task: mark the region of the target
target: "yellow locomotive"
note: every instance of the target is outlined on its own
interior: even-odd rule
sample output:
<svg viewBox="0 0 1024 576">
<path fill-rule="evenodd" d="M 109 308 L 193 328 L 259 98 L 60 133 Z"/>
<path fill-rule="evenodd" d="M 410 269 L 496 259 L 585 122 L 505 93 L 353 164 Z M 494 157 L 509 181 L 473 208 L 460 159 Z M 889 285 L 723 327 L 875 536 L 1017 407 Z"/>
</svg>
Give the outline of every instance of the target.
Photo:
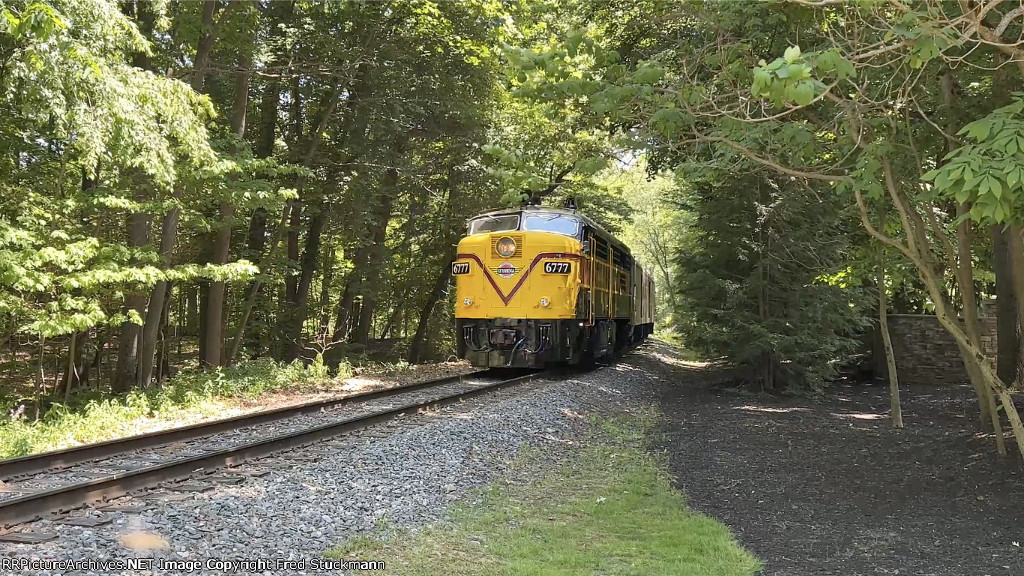
<svg viewBox="0 0 1024 576">
<path fill-rule="evenodd" d="M 628 248 L 591 220 L 573 210 L 526 205 L 519 209 L 487 212 L 469 220 L 467 234 L 460 242 L 452 268 L 457 294 L 455 313 L 459 356 L 481 367 L 543 367 L 550 364 L 577 364 L 583 360 L 617 353 L 644 340 L 653 330 L 655 285 L 633 258 Z"/>
</svg>

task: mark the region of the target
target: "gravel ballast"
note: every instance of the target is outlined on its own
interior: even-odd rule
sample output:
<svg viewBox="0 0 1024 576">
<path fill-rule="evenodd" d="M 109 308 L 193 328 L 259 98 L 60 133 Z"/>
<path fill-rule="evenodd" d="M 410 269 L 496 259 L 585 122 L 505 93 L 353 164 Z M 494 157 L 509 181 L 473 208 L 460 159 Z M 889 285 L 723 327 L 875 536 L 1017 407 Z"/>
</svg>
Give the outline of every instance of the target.
<svg viewBox="0 0 1024 576">
<path fill-rule="evenodd" d="M 344 539 L 395 527 L 414 528 L 442 519 L 451 504 L 471 491 L 509 473 L 509 465 L 524 446 L 534 446 L 542 459 L 559 460 L 588 435 L 586 414 L 620 411 L 654 399 L 654 380 L 627 359 L 619 364 L 584 373 L 568 373 L 556 379 L 537 381 L 426 414 L 411 415 L 364 431 L 248 463 L 230 472 L 245 479 L 237 484 L 222 484 L 198 477 L 192 483 L 213 488 L 203 492 L 157 490 L 144 497 L 121 498 L 115 504 L 151 507 L 141 513 L 103 512 L 112 522 L 98 527 L 69 526 L 48 519 L 25 526 L 31 531 L 57 534 L 55 540 L 33 545 L 0 543 L 0 558 L 102 561 L 136 558 L 155 558 L 152 571 L 115 568 L 26 571 L 41 574 L 115 574 L 166 573 L 167 561 L 200 563 L 194 573 L 242 573 L 305 574 L 324 573 L 307 566 L 311 560 L 323 558 L 323 551 Z M 306 560 L 306 569 L 235 570 L 219 565 L 207 566 L 209 561 Z M 84 508 L 67 515 L 74 518 L 99 516 L 98 512 Z M 0 569 L 0 574 L 23 572 L 19 569 Z"/>
</svg>

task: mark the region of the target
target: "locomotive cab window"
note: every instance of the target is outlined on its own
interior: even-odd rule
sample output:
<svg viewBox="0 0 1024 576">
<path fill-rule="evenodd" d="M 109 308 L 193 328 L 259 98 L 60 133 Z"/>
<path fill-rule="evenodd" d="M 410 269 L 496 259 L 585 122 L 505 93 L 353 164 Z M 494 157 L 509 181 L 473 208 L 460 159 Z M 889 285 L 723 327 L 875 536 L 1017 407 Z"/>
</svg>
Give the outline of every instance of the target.
<svg viewBox="0 0 1024 576">
<path fill-rule="evenodd" d="M 469 223 L 468 232 L 469 235 L 491 232 L 498 232 L 518 230 L 520 218 L 518 214 L 504 214 L 502 215 L 487 215 L 474 219 Z"/>
</svg>

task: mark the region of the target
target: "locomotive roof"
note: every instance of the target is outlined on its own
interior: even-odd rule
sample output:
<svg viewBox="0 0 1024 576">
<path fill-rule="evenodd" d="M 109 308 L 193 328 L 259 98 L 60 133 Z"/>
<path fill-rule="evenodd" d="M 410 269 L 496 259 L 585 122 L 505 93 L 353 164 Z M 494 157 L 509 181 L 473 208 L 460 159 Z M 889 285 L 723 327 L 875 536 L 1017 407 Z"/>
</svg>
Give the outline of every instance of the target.
<svg viewBox="0 0 1024 576">
<path fill-rule="evenodd" d="M 575 210 L 562 208 L 541 206 L 542 205 L 528 205 L 516 208 L 499 209 L 478 214 L 470 219 L 486 216 L 491 216 L 526 213 L 532 212 L 545 213 L 555 213 L 568 216 L 573 216 L 579 218 L 587 226 L 594 229 L 607 240 L 624 250 L 631 255 L 631 251 L 629 247 L 586 215 L 582 214 Z"/>
</svg>

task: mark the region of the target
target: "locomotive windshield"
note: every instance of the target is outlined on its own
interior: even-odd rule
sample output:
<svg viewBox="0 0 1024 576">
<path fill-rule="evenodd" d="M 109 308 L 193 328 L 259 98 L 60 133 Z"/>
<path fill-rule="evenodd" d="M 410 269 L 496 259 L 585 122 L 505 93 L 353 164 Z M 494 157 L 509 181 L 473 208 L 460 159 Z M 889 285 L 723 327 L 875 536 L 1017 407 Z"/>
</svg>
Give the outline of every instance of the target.
<svg viewBox="0 0 1024 576">
<path fill-rule="evenodd" d="M 535 231 L 544 231 L 574 237 L 578 234 L 580 222 L 578 218 L 567 215 L 555 213 L 547 213 L 545 214 L 527 215 L 524 219 L 522 226 L 522 230 Z"/>
<path fill-rule="evenodd" d="M 517 230 L 519 226 L 519 214 L 506 214 L 504 215 L 486 215 L 475 219 L 470 222 L 468 233 L 471 234 Z"/>
<path fill-rule="evenodd" d="M 581 220 L 577 217 L 572 215 L 552 212 L 521 213 L 489 215 L 483 215 L 469 222 L 468 235 L 491 232 L 501 232 L 519 230 L 548 232 L 572 237 L 576 237 L 580 232 Z"/>
</svg>

